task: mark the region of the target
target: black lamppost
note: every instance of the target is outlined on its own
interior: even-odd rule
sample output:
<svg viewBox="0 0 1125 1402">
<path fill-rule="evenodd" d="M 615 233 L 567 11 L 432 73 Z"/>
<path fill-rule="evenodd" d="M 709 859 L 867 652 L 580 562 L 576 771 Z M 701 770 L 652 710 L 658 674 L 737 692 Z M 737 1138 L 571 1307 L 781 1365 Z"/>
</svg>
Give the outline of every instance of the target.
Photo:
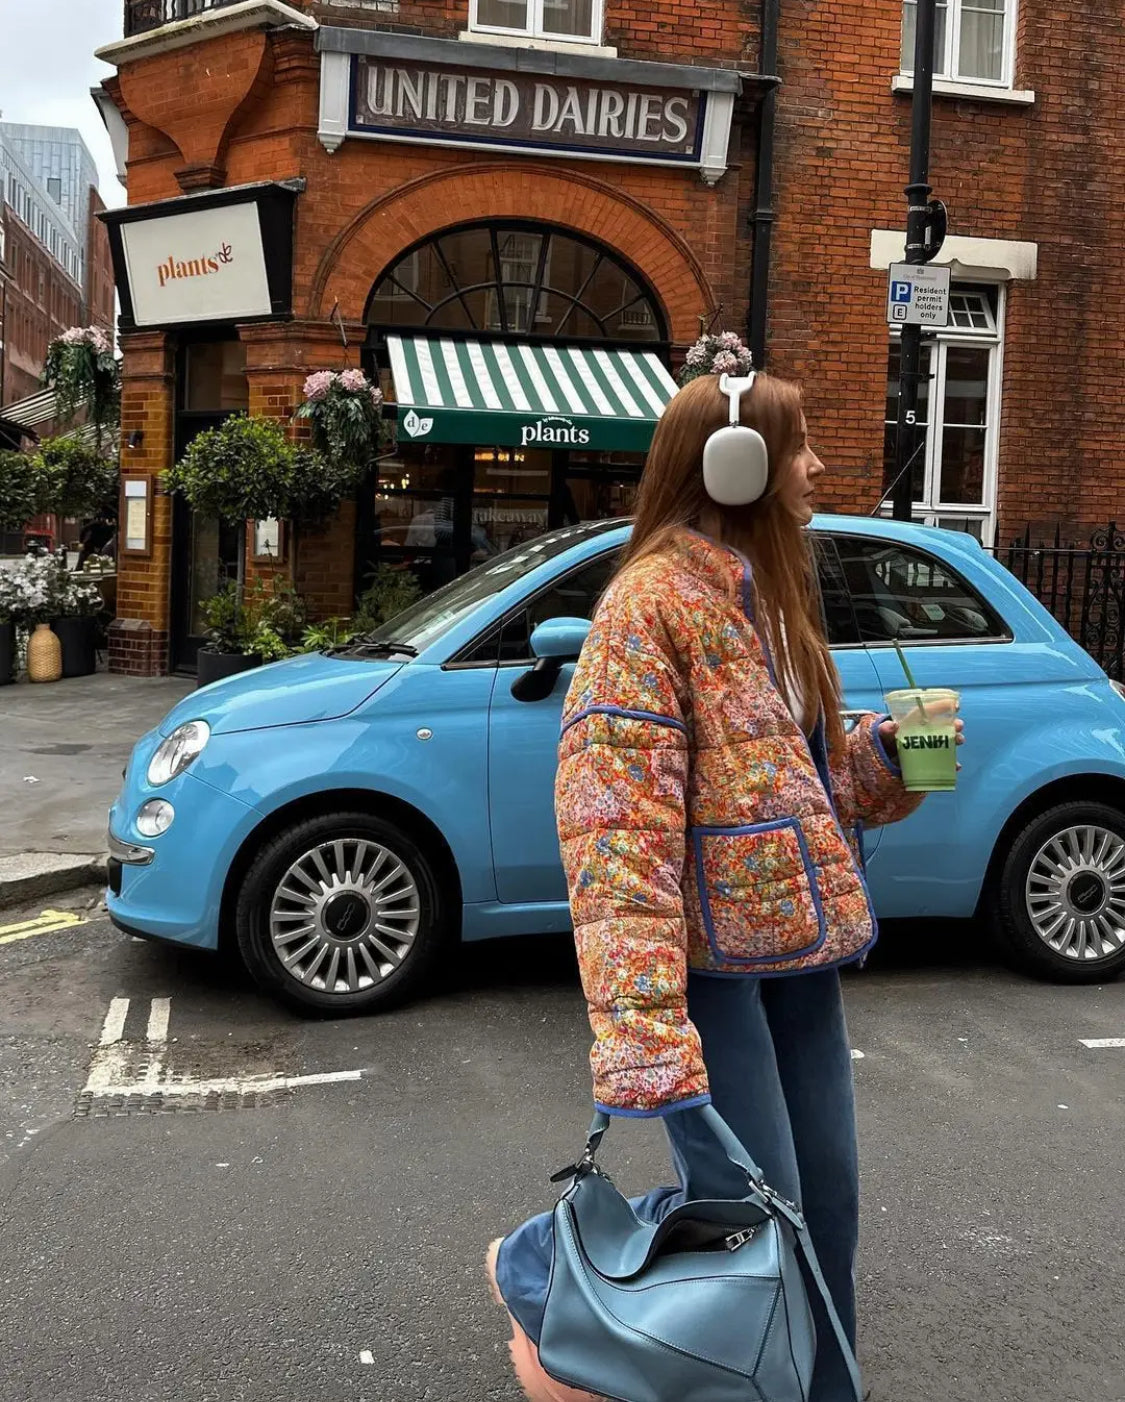
<svg viewBox="0 0 1125 1402">
<path fill-rule="evenodd" d="M 940 201 L 930 199 L 932 188 L 929 182 L 930 146 L 936 18 L 936 0 L 916 0 L 916 26 L 913 83 L 913 115 L 910 182 L 905 190 L 908 206 L 905 262 L 920 265 L 930 262 L 940 250 L 945 234 L 945 210 Z M 925 434 L 918 422 L 922 327 L 918 324 L 905 324 L 901 330 L 900 369 L 895 476 L 892 489 L 894 519 L 911 520 L 913 497 L 912 485 L 915 461 L 925 448 Z"/>
</svg>

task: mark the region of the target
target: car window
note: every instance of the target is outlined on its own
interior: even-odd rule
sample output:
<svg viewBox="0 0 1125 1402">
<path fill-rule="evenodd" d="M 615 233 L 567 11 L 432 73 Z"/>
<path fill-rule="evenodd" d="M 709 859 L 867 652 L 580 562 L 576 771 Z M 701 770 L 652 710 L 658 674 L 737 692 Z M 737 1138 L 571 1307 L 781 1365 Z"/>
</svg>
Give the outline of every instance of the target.
<svg viewBox="0 0 1125 1402">
<path fill-rule="evenodd" d="M 599 600 L 616 571 L 619 561 L 619 551 L 612 551 L 584 564 L 537 594 L 523 607 L 508 616 L 500 626 L 474 644 L 458 661 L 462 662 L 499 664 L 530 663 L 533 659 L 530 647 L 530 635 L 540 623 L 559 617 L 591 618 Z"/>
<path fill-rule="evenodd" d="M 418 651 L 432 644 L 490 598 L 552 558 L 572 548 L 576 543 L 617 527 L 620 523 L 609 521 L 597 521 L 557 530 L 488 560 L 464 575 L 437 589 L 375 629 L 369 640 L 390 644 L 405 644 Z"/>
<path fill-rule="evenodd" d="M 1009 637 L 1008 630 L 989 605 L 947 565 L 924 551 L 883 539 L 836 536 L 835 543 L 842 572 L 847 583 L 861 641 L 865 643 L 980 641 Z"/>
<path fill-rule="evenodd" d="M 834 539 L 817 534 L 813 536 L 815 557 L 819 580 L 822 612 L 826 633 L 830 646 L 856 645 L 860 640 L 847 581 Z"/>
</svg>

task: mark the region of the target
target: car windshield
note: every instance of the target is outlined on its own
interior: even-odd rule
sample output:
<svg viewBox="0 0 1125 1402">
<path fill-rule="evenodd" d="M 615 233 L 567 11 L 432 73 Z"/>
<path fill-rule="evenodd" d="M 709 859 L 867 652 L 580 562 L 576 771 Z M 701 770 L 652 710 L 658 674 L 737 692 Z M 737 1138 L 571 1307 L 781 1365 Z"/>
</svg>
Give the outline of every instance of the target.
<svg viewBox="0 0 1125 1402">
<path fill-rule="evenodd" d="M 547 561 L 563 553 L 578 543 L 619 527 L 621 521 L 596 521 L 560 529 L 502 553 L 428 595 L 366 635 L 361 645 L 414 655 L 431 645 L 480 605 Z"/>
</svg>

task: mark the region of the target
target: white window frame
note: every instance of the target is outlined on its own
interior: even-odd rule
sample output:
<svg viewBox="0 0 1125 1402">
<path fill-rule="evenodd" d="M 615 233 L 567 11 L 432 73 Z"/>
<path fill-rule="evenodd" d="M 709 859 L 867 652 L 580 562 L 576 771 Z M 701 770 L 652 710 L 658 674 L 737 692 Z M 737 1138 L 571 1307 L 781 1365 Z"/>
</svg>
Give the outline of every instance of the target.
<svg viewBox="0 0 1125 1402">
<path fill-rule="evenodd" d="M 490 26 L 482 23 L 479 18 L 479 0 L 470 0 L 469 33 L 540 39 L 560 44 L 601 45 L 603 36 L 605 0 L 593 0 L 590 32 L 586 34 L 561 34 L 546 28 L 545 17 L 551 9 L 564 7 L 567 0 L 526 0 L 528 23 L 523 27 Z"/>
<path fill-rule="evenodd" d="M 981 287 L 996 287 L 996 330 L 988 332 L 949 327 L 937 333 L 930 343 L 929 419 L 927 426 L 922 499 L 912 502 L 912 519 L 927 525 L 958 528 L 958 523 L 981 522 L 981 541 L 987 549 L 994 544 L 997 510 L 1003 374 L 1003 359 L 1007 286 L 961 276 L 957 281 L 965 283 L 977 281 Z M 959 346 L 979 347 L 983 345 L 991 349 L 986 396 L 986 428 L 981 506 L 940 500 L 941 460 L 938 446 L 945 436 L 935 431 L 939 425 L 944 429 L 948 348 Z M 891 345 L 897 344 L 901 338 L 900 329 L 891 331 Z M 880 514 L 891 515 L 890 503 L 883 503 Z"/>
<path fill-rule="evenodd" d="M 537 271 L 542 248 L 542 239 L 546 235 L 532 231 L 508 231 L 508 237 L 538 240 L 533 259 L 501 251 L 500 283 L 507 291 L 509 282 L 517 284 L 510 289 L 525 296 L 529 301 L 534 289 L 518 285 L 529 281 L 534 283 L 535 277 L 534 269 L 529 279 L 518 275 L 524 266 L 532 263 Z M 547 303 L 552 255 L 552 249 L 549 244 L 544 265 L 543 285 L 533 323 L 549 323 L 551 319 L 547 309 Z M 498 331 L 502 329 L 499 308 L 499 296 L 494 287 L 487 295 L 486 322 L 489 330 Z"/>
<path fill-rule="evenodd" d="M 963 75 L 958 71 L 963 13 L 965 9 L 973 10 L 979 8 L 970 0 L 946 0 L 947 7 L 946 20 L 945 51 L 934 70 L 935 81 L 961 85 L 973 85 L 1000 90 L 1014 89 L 1016 42 L 1019 0 L 1005 0 L 1002 72 L 999 79 L 984 78 L 976 75 Z M 913 77 L 913 54 L 909 63 L 902 62 L 900 70 L 902 77 Z M 917 5 L 917 0 L 903 0 L 902 32 L 905 33 L 905 19 L 908 5 Z"/>
</svg>

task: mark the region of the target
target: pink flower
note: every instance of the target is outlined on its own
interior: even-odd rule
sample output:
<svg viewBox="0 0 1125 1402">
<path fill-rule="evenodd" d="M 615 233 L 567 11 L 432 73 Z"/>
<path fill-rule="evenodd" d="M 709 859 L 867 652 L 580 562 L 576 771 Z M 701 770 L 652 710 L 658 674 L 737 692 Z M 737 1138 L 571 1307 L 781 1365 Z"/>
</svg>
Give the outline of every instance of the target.
<svg viewBox="0 0 1125 1402">
<path fill-rule="evenodd" d="M 363 372 L 357 369 L 347 369 L 339 375 L 339 383 L 344 390 L 355 393 L 361 392 L 368 388 L 368 382 Z"/>
<path fill-rule="evenodd" d="M 331 388 L 337 377 L 333 371 L 319 371 L 309 375 L 304 383 L 303 392 L 306 400 L 313 402 L 322 402 L 326 399 Z"/>
<path fill-rule="evenodd" d="M 735 332 L 723 332 L 719 338 L 719 343 L 722 348 L 737 353 L 744 348 L 741 338 Z"/>
<path fill-rule="evenodd" d="M 731 351 L 723 350 L 714 356 L 711 369 L 711 373 L 718 375 L 726 374 L 731 375 L 736 374 L 740 368 L 739 358 Z"/>
<path fill-rule="evenodd" d="M 696 367 L 703 365 L 706 361 L 708 352 L 704 341 L 699 341 L 689 348 L 686 354 L 686 362 L 689 366 Z"/>
<path fill-rule="evenodd" d="M 380 407 L 383 403 L 384 397 L 382 390 L 376 386 L 372 386 L 370 390 L 371 398 L 373 403 L 376 407 Z"/>
</svg>

